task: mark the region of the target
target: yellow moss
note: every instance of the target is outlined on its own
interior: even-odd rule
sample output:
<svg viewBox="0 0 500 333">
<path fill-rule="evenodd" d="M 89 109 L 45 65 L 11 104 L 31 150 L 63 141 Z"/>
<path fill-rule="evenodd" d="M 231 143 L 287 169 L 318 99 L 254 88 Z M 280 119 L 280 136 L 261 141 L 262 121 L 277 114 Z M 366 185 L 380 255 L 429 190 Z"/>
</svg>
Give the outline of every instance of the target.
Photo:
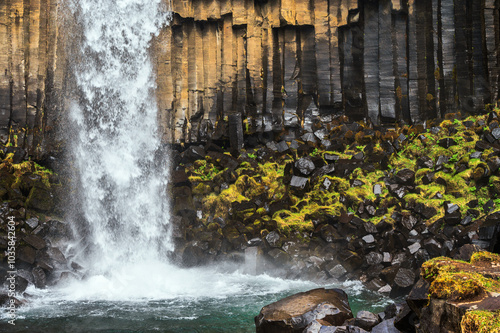
<svg viewBox="0 0 500 333">
<path fill-rule="evenodd" d="M 259 196 L 265 192 L 265 187 L 261 183 L 257 182 L 255 178 L 247 175 L 243 175 L 238 178 L 235 183 L 236 188 L 239 193 L 244 196 L 248 198 L 253 198 Z"/>
<path fill-rule="evenodd" d="M 221 217 L 226 220 L 229 214 L 229 209 L 233 202 L 240 202 L 248 199 L 241 195 L 236 188 L 236 187 L 233 183 L 229 188 L 223 191 L 219 194 L 212 193 L 205 197 L 202 202 L 203 211 L 212 214 L 216 217 Z"/>
<path fill-rule="evenodd" d="M 211 192 L 211 188 L 210 186 L 205 184 L 202 182 L 201 182 L 193 188 L 192 193 L 196 195 L 200 195 L 207 194 Z"/>
<path fill-rule="evenodd" d="M 262 208 L 258 208 L 256 211 L 257 214 L 263 215 L 267 214 L 267 212 L 265 208 L 261 207 Z"/>
<path fill-rule="evenodd" d="M 484 251 L 480 251 L 482 252 L 477 252 L 472 255 L 471 259 L 471 263 L 486 262 L 495 263 L 500 264 L 500 255 L 498 254 L 488 252 Z"/>
<path fill-rule="evenodd" d="M 340 214 L 340 210 L 343 206 L 338 203 L 327 206 L 318 205 L 320 204 L 313 202 L 309 203 L 300 210 L 294 209 L 294 211 L 286 210 L 282 210 L 275 213 L 272 215 L 273 220 L 277 222 L 278 226 L 281 230 L 286 232 L 294 230 L 301 231 L 312 231 L 313 225 L 311 218 L 323 216 L 323 215 L 327 214 L 336 216 Z"/>
<path fill-rule="evenodd" d="M 448 299 L 455 301 L 469 299 L 479 295 L 485 290 L 481 280 L 485 278 L 481 274 L 475 273 L 458 272 L 456 273 L 441 273 L 432 283 L 429 289 L 430 296 L 442 299 Z"/>
<path fill-rule="evenodd" d="M 461 327 L 462 333 L 500 333 L 500 311 L 493 312 L 487 311 L 467 311 L 462 318 L 461 323 Z"/>
<path fill-rule="evenodd" d="M 468 267 L 470 264 L 464 261 L 454 260 L 444 257 L 439 257 L 429 260 L 423 264 L 421 269 L 423 278 L 430 282 L 429 292 L 431 297 L 442 298 L 453 300 L 463 300 L 472 298 L 480 294 L 485 291 L 490 292 L 496 292 L 500 291 L 500 281 L 488 278 L 483 275 L 473 271 L 464 271 L 465 268 L 460 269 L 460 267 Z M 485 257 L 489 255 L 484 254 Z"/>
</svg>

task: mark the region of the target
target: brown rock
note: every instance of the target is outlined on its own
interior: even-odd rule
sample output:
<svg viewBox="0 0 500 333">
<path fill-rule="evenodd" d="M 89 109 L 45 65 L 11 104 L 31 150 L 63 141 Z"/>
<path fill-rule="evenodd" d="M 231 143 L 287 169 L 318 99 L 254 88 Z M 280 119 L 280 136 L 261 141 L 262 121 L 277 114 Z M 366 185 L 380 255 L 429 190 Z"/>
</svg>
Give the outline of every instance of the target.
<svg viewBox="0 0 500 333">
<path fill-rule="evenodd" d="M 297 333 L 301 332 L 311 323 L 317 319 L 321 319 L 333 326 L 340 326 L 344 321 L 353 317 L 348 301 L 346 293 L 338 289 L 328 289 L 320 288 L 290 296 L 262 308 L 261 312 L 255 319 L 257 333 Z"/>
</svg>

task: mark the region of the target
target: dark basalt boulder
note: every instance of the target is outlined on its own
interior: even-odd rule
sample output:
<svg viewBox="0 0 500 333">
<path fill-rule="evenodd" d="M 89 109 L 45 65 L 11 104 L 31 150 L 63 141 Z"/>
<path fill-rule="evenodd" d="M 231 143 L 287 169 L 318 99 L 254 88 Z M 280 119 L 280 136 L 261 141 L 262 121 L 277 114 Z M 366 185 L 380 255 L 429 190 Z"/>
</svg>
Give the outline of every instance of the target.
<svg viewBox="0 0 500 333">
<path fill-rule="evenodd" d="M 394 325 L 395 318 L 391 318 L 391 319 L 386 320 L 375 326 L 371 331 L 373 333 L 400 333 L 401 331 L 397 329 Z"/>
<path fill-rule="evenodd" d="M 357 314 L 356 318 L 354 320 L 354 325 L 368 331 L 371 331 L 373 327 L 380 323 L 380 319 L 377 315 L 372 313 L 368 311 L 359 311 Z"/>
<path fill-rule="evenodd" d="M 294 165 L 297 171 L 301 174 L 307 176 L 311 174 L 315 169 L 316 167 L 313 161 L 308 157 L 303 157 L 296 161 Z"/>
<path fill-rule="evenodd" d="M 255 317 L 256 333 L 302 333 L 314 320 L 320 320 L 327 325 L 334 326 L 340 326 L 348 319 L 353 318 L 352 312 L 349 305 L 347 294 L 343 291 L 339 289 L 328 289 L 320 288 L 290 296 L 262 308 L 259 315 Z"/>
<path fill-rule="evenodd" d="M 415 179 L 415 172 L 409 169 L 403 169 L 396 173 L 396 180 L 398 184 L 405 185 L 414 185 Z"/>
<path fill-rule="evenodd" d="M 36 210 L 44 212 L 51 211 L 54 207 L 54 202 L 53 195 L 49 188 L 41 185 L 37 185 L 32 188 L 27 199 L 26 203 L 27 207 L 32 208 Z"/>
</svg>

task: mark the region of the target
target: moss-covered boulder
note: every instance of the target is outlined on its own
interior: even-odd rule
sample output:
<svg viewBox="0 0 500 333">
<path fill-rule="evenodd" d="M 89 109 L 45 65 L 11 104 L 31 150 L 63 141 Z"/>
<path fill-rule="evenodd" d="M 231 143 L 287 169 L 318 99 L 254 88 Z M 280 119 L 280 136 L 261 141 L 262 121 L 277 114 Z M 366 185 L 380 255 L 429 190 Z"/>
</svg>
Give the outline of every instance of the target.
<svg viewBox="0 0 500 333">
<path fill-rule="evenodd" d="M 26 202 L 26 207 L 45 212 L 51 211 L 54 207 L 54 202 L 53 195 L 49 187 L 41 186 L 35 186 L 31 188 L 31 189 Z"/>
<path fill-rule="evenodd" d="M 470 262 L 455 260 L 444 257 L 435 258 L 426 262 L 422 265 L 421 274 L 423 281 L 416 286 L 410 295 L 408 303 L 420 318 L 420 331 L 432 333 L 451 332 L 473 333 L 482 332 L 500 332 L 500 255 L 487 252 L 477 252 L 472 255 Z M 420 295 L 419 301 L 415 295 Z"/>
</svg>

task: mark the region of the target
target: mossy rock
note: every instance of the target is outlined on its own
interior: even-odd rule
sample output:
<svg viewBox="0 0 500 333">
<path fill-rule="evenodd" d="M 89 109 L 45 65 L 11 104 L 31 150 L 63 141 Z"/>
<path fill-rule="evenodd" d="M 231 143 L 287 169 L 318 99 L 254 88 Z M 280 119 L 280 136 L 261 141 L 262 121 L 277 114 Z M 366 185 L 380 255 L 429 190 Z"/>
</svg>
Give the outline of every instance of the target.
<svg viewBox="0 0 500 333">
<path fill-rule="evenodd" d="M 53 195 L 49 188 L 34 186 L 31 190 L 27 199 L 26 204 L 27 207 L 46 212 L 50 211 L 54 208 L 54 204 Z"/>
<path fill-rule="evenodd" d="M 461 323 L 461 327 L 462 333 L 500 333 L 500 310 L 495 312 L 487 311 L 468 311 L 462 318 Z"/>
<path fill-rule="evenodd" d="M 444 257 L 439 257 L 429 260 L 423 264 L 421 269 L 423 278 L 427 280 L 430 284 L 429 292 L 431 297 L 443 299 L 448 299 L 452 301 L 461 301 L 473 299 L 488 292 L 500 293 L 500 272 L 492 264 L 498 265 L 500 256 L 486 252 L 478 252 L 473 255 L 470 263 L 458 260 L 454 260 Z"/>
</svg>

